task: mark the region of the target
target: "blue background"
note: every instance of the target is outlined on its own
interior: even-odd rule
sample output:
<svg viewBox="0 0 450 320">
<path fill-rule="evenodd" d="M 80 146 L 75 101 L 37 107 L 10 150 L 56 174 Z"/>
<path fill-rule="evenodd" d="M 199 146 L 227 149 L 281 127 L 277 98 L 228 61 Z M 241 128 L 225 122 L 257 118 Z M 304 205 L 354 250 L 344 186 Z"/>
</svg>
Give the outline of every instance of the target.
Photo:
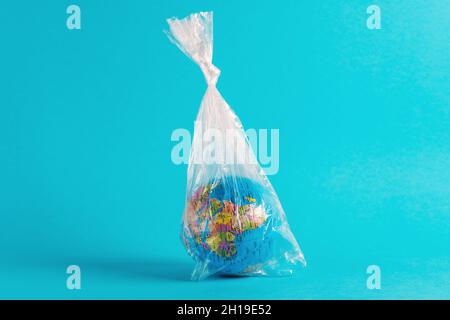
<svg viewBox="0 0 450 320">
<path fill-rule="evenodd" d="M 382 30 L 369 30 L 366 25 L 368 1 L 108 1 L 1 1 L 0 8 L 0 298 L 273 298 L 302 299 L 327 298 L 450 298 L 450 93 L 450 18 L 450 0 L 376 1 L 382 11 Z M 293 230 L 310 265 L 292 278 L 214 278 L 201 282 L 188 281 L 193 265 L 179 239 L 179 227 L 184 201 L 186 166 L 175 166 L 171 160 L 171 132 L 178 127 L 191 129 L 206 85 L 200 70 L 167 40 L 165 18 L 214 9 L 214 63 L 223 71 L 217 86 L 247 128 L 280 128 L 280 171 L 270 178 L 282 202 Z M 82 291 L 66 290 L 66 267 L 70 264 L 82 267 Z M 74 2 L 82 8 L 82 30 L 66 29 L 66 7 Z M 366 289 L 366 268 L 373 263 L 381 267 L 382 290 Z"/>
</svg>

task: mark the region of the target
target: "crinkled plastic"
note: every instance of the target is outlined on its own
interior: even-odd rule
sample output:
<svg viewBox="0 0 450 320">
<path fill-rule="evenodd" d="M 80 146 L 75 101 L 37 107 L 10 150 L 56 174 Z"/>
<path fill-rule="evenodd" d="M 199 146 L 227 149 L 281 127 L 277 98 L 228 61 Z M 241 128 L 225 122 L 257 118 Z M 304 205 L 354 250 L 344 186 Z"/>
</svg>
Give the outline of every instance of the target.
<svg viewBox="0 0 450 320">
<path fill-rule="evenodd" d="M 297 242 L 290 229 L 280 202 L 271 184 L 258 163 L 240 121 L 216 88 L 220 70 L 212 64 L 213 44 L 213 12 L 201 12 L 182 19 L 172 18 L 167 20 L 170 29 L 166 32 L 171 40 L 189 57 L 201 67 L 208 86 L 200 107 L 195 124 L 187 178 L 186 202 L 182 220 L 182 240 L 188 252 L 196 261 L 196 266 L 192 274 L 192 280 L 200 280 L 214 274 L 233 275 L 291 275 L 298 266 L 306 265 L 303 255 Z"/>
</svg>

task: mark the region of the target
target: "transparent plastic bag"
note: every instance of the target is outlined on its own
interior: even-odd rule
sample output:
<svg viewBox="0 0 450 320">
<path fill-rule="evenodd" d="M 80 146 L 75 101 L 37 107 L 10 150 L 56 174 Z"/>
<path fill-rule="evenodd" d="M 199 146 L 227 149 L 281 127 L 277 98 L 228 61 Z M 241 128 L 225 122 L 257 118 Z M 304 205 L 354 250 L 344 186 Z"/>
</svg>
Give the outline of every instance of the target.
<svg viewBox="0 0 450 320">
<path fill-rule="evenodd" d="M 290 275 L 298 265 L 306 265 L 302 252 L 289 227 L 285 215 L 275 191 L 257 161 L 240 121 L 215 87 L 221 71 L 212 64 L 213 42 L 213 12 L 201 12 L 182 19 L 172 18 L 167 20 L 170 28 L 166 33 L 172 41 L 189 57 L 200 66 L 208 85 L 199 110 L 195 124 L 188 171 L 185 207 L 182 222 L 182 240 L 188 252 L 196 261 L 196 266 L 192 276 L 193 281 L 203 279 L 213 274 L 234 275 Z"/>
</svg>

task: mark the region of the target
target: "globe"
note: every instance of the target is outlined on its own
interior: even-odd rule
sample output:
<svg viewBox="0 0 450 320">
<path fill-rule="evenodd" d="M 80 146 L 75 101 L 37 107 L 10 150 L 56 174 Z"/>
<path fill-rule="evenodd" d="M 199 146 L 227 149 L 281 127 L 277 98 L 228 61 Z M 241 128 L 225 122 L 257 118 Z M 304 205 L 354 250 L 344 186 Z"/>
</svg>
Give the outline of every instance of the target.
<svg viewBox="0 0 450 320">
<path fill-rule="evenodd" d="M 273 215 L 271 202 L 272 196 L 264 186 L 248 178 L 232 176 L 212 180 L 196 189 L 188 199 L 184 217 L 182 239 L 190 255 L 197 261 L 206 263 L 210 272 L 232 275 L 243 275 L 253 273 L 257 273 L 261 266 L 269 261 L 271 257 L 273 241 Z"/>
</svg>

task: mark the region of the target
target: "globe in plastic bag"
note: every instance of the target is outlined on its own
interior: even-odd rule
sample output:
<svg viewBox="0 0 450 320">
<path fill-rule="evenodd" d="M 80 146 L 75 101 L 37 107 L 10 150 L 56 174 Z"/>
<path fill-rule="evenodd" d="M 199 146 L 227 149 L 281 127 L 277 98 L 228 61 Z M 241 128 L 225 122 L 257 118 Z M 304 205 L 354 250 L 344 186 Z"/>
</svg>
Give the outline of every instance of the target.
<svg viewBox="0 0 450 320">
<path fill-rule="evenodd" d="M 196 261 L 196 266 L 192 275 L 192 280 L 200 280 L 214 274 L 231 275 L 291 275 L 298 266 L 307 265 L 298 244 L 290 229 L 280 202 L 272 186 L 257 161 L 240 121 L 215 87 L 221 71 L 212 64 L 213 42 L 213 12 L 201 12 L 182 19 L 172 18 L 167 20 L 170 28 L 166 33 L 173 42 L 189 57 L 200 66 L 208 85 L 196 119 L 188 169 L 185 207 L 182 220 L 182 240 L 188 252 Z M 205 141 L 216 142 L 205 145 Z"/>
</svg>

